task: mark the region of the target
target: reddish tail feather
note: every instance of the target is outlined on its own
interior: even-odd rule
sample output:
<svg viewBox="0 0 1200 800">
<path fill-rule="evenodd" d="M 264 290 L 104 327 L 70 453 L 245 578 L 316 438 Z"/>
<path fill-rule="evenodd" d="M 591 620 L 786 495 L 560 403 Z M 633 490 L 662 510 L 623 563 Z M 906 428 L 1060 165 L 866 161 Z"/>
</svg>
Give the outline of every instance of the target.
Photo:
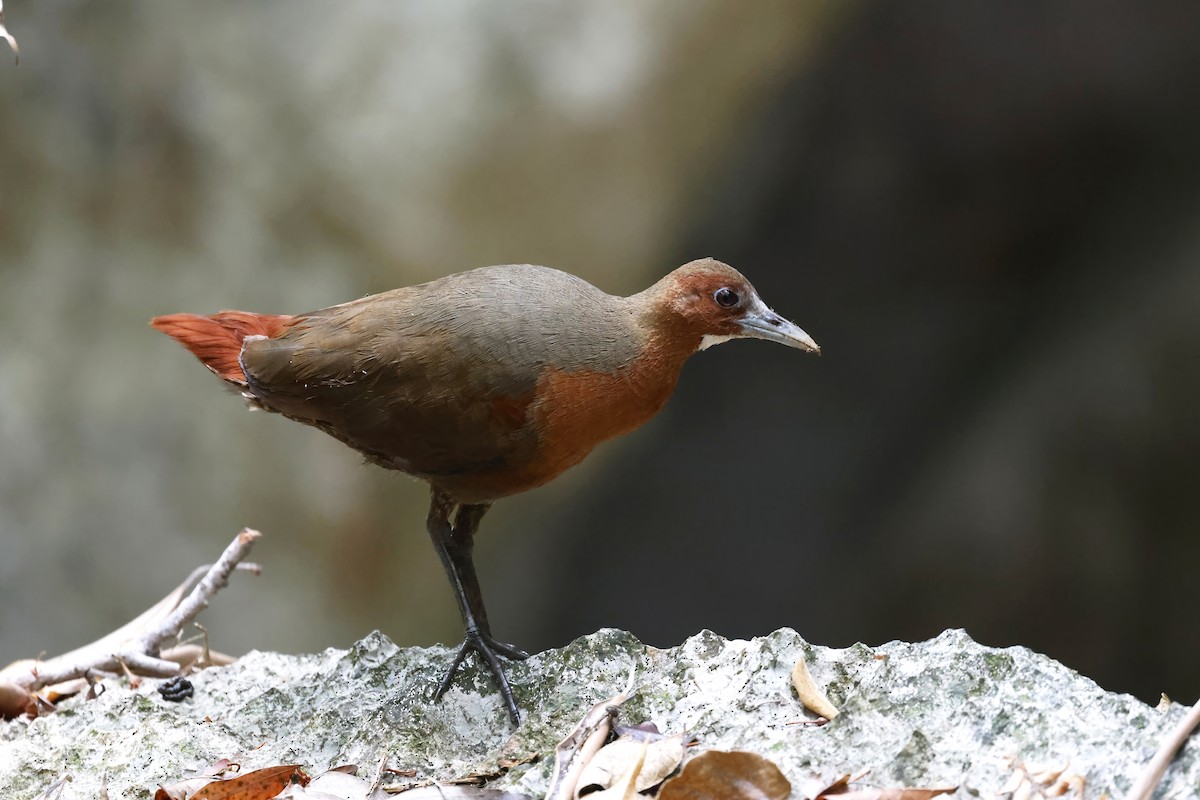
<svg viewBox="0 0 1200 800">
<path fill-rule="evenodd" d="M 151 326 L 177 340 L 212 371 L 224 380 L 242 386 L 246 386 L 246 379 L 239 361 L 244 339 L 249 336 L 263 336 L 274 338 L 284 331 L 292 317 L 285 315 L 267 315 L 236 311 L 223 311 L 209 316 L 184 313 L 155 317 L 150 321 Z"/>
</svg>

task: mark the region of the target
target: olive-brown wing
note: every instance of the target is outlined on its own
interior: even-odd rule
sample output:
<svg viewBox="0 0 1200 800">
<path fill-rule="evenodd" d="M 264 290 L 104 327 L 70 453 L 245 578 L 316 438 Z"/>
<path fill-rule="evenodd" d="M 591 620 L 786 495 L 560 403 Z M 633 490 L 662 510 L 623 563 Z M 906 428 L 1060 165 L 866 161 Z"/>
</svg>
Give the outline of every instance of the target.
<svg viewBox="0 0 1200 800">
<path fill-rule="evenodd" d="M 499 352 L 463 352 L 464 341 L 442 315 L 425 311 L 418 286 L 299 316 L 284 334 L 276 338 L 247 341 L 241 357 L 250 392 L 266 408 L 322 429 L 378 463 L 424 477 L 467 474 L 494 469 L 528 457 L 536 447 L 536 434 L 525 417 L 539 374 Z"/>
</svg>

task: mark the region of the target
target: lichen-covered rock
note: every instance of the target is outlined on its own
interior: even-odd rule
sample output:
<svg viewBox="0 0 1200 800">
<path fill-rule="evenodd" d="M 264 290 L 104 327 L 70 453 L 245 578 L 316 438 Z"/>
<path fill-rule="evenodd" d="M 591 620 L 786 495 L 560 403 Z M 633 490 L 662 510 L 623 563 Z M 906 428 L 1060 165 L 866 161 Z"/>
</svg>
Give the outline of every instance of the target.
<svg viewBox="0 0 1200 800">
<path fill-rule="evenodd" d="M 36 797 L 62 774 L 72 775 L 62 798 L 95 798 L 106 771 L 110 797 L 150 797 L 156 785 L 176 781 L 223 757 L 239 760 L 244 771 L 273 764 L 301 763 L 312 772 L 351 762 L 370 772 L 386 752 L 389 767 L 416 770 L 418 778 L 447 779 L 470 773 L 494 773 L 500 760 L 540 753 L 541 761 L 516 767 L 493 783 L 539 797 L 549 777 L 553 747 L 593 703 L 624 690 L 633 674 L 634 697 L 622 708 L 623 721 L 653 720 L 663 732 L 691 731 L 706 748 L 751 750 L 774 760 L 795 786 L 812 777 L 870 770 L 871 785 L 960 786 L 957 796 L 993 797 L 1011 776 L 1011 757 L 1033 765 L 1069 765 L 1088 782 L 1088 796 L 1124 794 L 1183 709 L 1157 710 L 1129 696 L 1112 694 L 1052 660 L 1023 648 L 993 649 L 976 644 L 962 631 L 949 631 L 930 641 L 832 649 L 809 645 L 787 629 L 750 641 L 730 641 L 705 631 L 673 649 L 652 649 L 625 632 L 604 630 L 510 667 L 511 682 L 527 721 L 514 731 L 486 674 L 469 667 L 439 704 L 429 699 L 452 654 L 444 648 L 400 648 L 379 633 L 370 635 L 351 648 L 298 657 L 254 651 L 231 666 L 194 675 L 195 695 L 179 704 L 162 700 L 149 679 L 136 690 L 112 683 L 97 700 L 72 699 L 49 717 L 0 724 L 0 796 L 14 800 Z M 823 727 L 794 724 L 812 716 L 803 711 L 789 682 L 792 667 L 805 655 L 814 677 L 843 713 Z M 1160 797 L 1194 796 L 1200 788 L 1200 746 L 1188 745 L 1166 775 Z"/>
</svg>

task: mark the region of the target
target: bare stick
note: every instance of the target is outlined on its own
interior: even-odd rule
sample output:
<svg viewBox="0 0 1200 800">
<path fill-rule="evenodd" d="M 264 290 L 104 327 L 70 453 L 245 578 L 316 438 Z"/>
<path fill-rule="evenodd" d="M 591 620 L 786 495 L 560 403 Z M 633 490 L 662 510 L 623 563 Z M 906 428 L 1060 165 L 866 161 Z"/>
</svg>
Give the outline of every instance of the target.
<svg viewBox="0 0 1200 800">
<path fill-rule="evenodd" d="M 185 600 L 156 627 L 146 632 L 135 646 L 141 654 L 157 653 L 165 640 L 175 636 L 208 605 L 211 598 L 222 588 L 227 585 L 228 578 L 237 564 L 249 551 L 255 541 L 262 536 L 257 530 L 243 529 L 199 582 Z"/>
<path fill-rule="evenodd" d="M 1183 743 L 1189 737 L 1200 722 L 1200 702 L 1197 702 L 1180 722 L 1162 742 L 1159 748 L 1129 793 L 1128 800 L 1149 800 L 1168 766 Z"/>
<path fill-rule="evenodd" d="M 19 65 L 19 48 L 15 38 L 8 32 L 5 26 L 4 21 L 3 5 L 2 0 L 0 0 L 0 38 L 6 40 L 14 53 L 15 63 Z"/>
<path fill-rule="evenodd" d="M 367 797 L 371 798 L 375 796 L 377 791 L 381 788 L 388 760 L 388 752 L 384 750 L 367 792 Z"/>
<path fill-rule="evenodd" d="M 159 677 L 175 675 L 181 671 L 178 664 L 158 658 L 160 648 L 165 641 L 177 635 L 209 602 L 216 593 L 226 585 L 229 576 L 261 535 L 257 530 L 245 529 L 239 533 L 213 565 L 199 569 L 164 599 L 122 628 L 84 647 L 42 662 L 22 661 L 0 670 L 0 683 L 8 682 L 33 693 L 46 686 L 81 677 L 89 670 L 115 671 L 119 669 L 121 660 L 136 672 Z M 204 574 L 184 599 L 179 599 L 201 570 Z M 253 572 L 261 571 L 257 565 L 241 565 Z"/>
</svg>

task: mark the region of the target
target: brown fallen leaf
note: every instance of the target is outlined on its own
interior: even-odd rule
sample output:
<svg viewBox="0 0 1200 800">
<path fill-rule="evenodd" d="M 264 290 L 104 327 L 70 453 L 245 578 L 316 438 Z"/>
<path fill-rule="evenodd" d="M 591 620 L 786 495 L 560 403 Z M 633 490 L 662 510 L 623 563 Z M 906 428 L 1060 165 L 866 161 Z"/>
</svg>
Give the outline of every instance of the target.
<svg viewBox="0 0 1200 800">
<path fill-rule="evenodd" d="M 831 720 L 839 714 L 838 709 L 830 702 L 821 689 L 817 686 L 808 669 L 805 657 L 801 655 L 792 671 L 792 682 L 800 700 L 807 709 L 824 718 Z"/>
<path fill-rule="evenodd" d="M 707 751 L 689 761 L 680 775 L 665 782 L 658 795 L 658 800 L 707 800 L 711 798 L 738 798 L 742 800 L 785 800 L 791 795 L 791 784 L 774 763 L 754 753 L 739 751 Z"/>
<path fill-rule="evenodd" d="M 0 719 L 11 719 L 24 714 L 36 714 L 37 703 L 34 694 L 13 682 L 5 680 L 0 680 Z"/>
<path fill-rule="evenodd" d="M 576 798 L 585 790 L 591 787 L 606 789 L 615 785 L 628 773 L 636 762 L 642 761 L 636 781 L 636 791 L 641 792 L 659 784 L 669 775 L 675 771 L 684 758 L 686 747 L 684 734 L 667 737 L 659 735 L 647 736 L 644 732 L 640 735 L 627 733 L 599 750 L 585 766 L 580 776 L 575 793 Z"/>
<path fill-rule="evenodd" d="M 297 764 L 263 768 L 230 779 L 213 781 L 192 796 L 191 800 L 271 800 L 292 782 L 298 782 L 302 785 L 307 785 L 310 779 Z"/>
</svg>

